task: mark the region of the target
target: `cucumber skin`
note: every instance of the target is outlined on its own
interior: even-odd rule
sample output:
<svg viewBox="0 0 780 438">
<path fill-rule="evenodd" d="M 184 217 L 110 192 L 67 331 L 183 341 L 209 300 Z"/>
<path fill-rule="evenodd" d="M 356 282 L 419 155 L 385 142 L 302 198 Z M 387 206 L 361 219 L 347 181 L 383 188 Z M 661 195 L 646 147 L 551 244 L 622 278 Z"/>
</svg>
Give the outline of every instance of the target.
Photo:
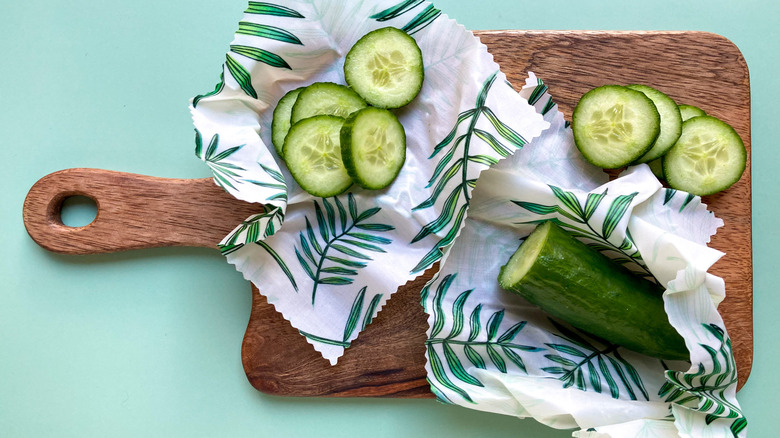
<svg viewBox="0 0 780 438">
<path fill-rule="evenodd" d="M 360 177 L 357 167 L 358 166 L 354 159 L 351 151 L 352 145 L 352 128 L 355 124 L 357 119 L 363 112 L 380 111 L 388 111 L 380 108 L 369 107 L 356 111 L 347 118 L 342 126 L 340 133 L 340 142 L 342 154 L 342 161 L 348 173 L 355 183 L 362 188 L 372 190 L 377 190 L 385 188 L 391 184 L 396 178 L 402 169 L 402 165 L 398 167 L 393 177 L 386 184 L 380 185 L 373 184 Z M 406 158 L 406 144 L 404 139 L 403 158 L 401 162 L 405 162 Z M 398 124 L 403 131 L 403 127 L 398 121 Z"/>
<path fill-rule="evenodd" d="M 690 356 L 683 339 L 668 321 L 660 288 L 654 284 L 632 274 L 600 253 L 575 239 L 553 222 L 547 221 L 538 227 L 534 232 L 548 233 L 535 261 L 524 277 L 514 284 L 500 284 L 504 289 L 520 295 L 552 316 L 559 318 L 582 330 L 589 332 L 608 341 L 652 357 L 675 360 L 689 360 Z M 499 284 L 505 270 L 506 264 L 499 275 Z"/>
<path fill-rule="evenodd" d="M 660 129 L 658 136 L 649 150 L 643 156 L 636 160 L 636 163 L 646 163 L 662 157 L 674 144 L 680 136 L 682 131 L 682 118 L 680 109 L 676 102 L 663 92 L 652 87 L 642 84 L 633 84 L 626 87 L 643 93 L 651 99 L 658 109 L 661 118 Z M 662 109 L 658 103 L 666 103 L 669 109 L 676 114 L 675 120 L 670 120 L 662 115 Z M 674 129 L 673 135 L 674 140 L 665 145 L 659 150 L 658 147 L 658 142 L 664 139 L 664 135 L 668 135 L 668 129 Z"/>
<path fill-rule="evenodd" d="M 291 126 L 289 113 L 282 113 L 283 108 L 282 105 L 284 101 L 290 100 L 297 99 L 298 94 L 306 87 L 299 87 L 288 92 L 281 98 L 274 109 L 271 129 L 272 135 L 272 142 L 279 156 L 283 159 L 284 154 L 283 153 L 284 139 Z M 278 131 L 280 123 L 288 125 L 283 133 Z M 292 104 L 288 109 L 292 110 Z M 281 118 L 285 118 L 286 120 L 281 120 Z"/>
<path fill-rule="evenodd" d="M 679 104 L 678 107 L 681 113 L 681 117 L 683 122 L 693 117 L 706 115 L 705 111 L 695 106 L 686 104 Z"/>
<path fill-rule="evenodd" d="M 343 94 L 343 96 L 348 96 L 353 99 L 353 103 L 358 103 L 349 113 L 369 106 L 362 97 L 350 87 L 332 82 L 316 82 L 304 87 L 300 91 L 291 111 L 290 120 L 292 125 L 306 118 L 318 115 L 332 115 L 344 118 L 350 114 L 344 114 L 342 115 L 329 113 L 319 112 L 315 114 L 308 114 L 307 103 L 306 101 L 310 95 L 318 92 L 329 92 Z"/>
</svg>

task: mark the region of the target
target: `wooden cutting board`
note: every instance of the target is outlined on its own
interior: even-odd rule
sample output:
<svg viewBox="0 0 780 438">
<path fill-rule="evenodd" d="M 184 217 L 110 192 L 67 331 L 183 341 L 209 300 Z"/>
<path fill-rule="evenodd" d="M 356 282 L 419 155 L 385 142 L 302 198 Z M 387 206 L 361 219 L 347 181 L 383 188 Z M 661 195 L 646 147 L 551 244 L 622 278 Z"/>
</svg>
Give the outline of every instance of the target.
<svg viewBox="0 0 780 438">
<path fill-rule="evenodd" d="M 750 152 L 750 92 L 748 68 L 738 48 L 724 38 L 710 33 L 688 32 L 476 31 L 513 84 L 522 85 L 529 70 L 543 79 L 568 120 L 580 95 L 593 87 L 609 83 L 644 83 L 661 89 L 678 102 L 696 105 L 734 126 Z M 30 236 L 45 249 L 64 254 L 89 254 L 174 245 L 214 247 L 231 229 L 259 208 L 232 198 L 208 179 L 188 180 L 160 178 L 94 169 L 69 169 L 44 177 L 32 187 L 24 204 L 24 222 Z M 242 362 L 251 385 L 266 393 L 293 396 L 353 396 L 432 397 L 424 368 L 426 318 L 419 304 L 419 290 L 430 277 L 431 272 L 399 289 L 371 325 L 356 339 L 336 366 L 331 366 L 257 293 L 253 293 L 252 310 L 242 348 Z M 741 388 L 751 369 L 753 355 L 751 209 L 751 178 L 749 157 L 747 171 L 737 184 L 725 192 L 703 199 L 726 224 L 713 238 L 710 245 L 727 253 L 711 271 L 725 279 L 728 297 L 719 307 L 732 340 Z M 87 195 L 95 200 L 99 209 L 94 223 L 82 228 L 65 227 L 60 220 L 61 201 L 72 195 Z"/>
</svg>

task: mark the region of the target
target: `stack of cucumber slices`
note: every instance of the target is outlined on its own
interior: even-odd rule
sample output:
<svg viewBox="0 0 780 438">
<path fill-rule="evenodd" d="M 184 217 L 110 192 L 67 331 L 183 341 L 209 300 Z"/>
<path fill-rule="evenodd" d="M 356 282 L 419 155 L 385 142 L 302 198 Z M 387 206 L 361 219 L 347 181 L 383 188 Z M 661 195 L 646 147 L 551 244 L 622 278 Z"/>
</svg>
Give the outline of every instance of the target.
<svg viewBox="0 0 780 438">
<path fill-rule="evenodd" d="M 726 189 L 738 181 L 746 167 L 747 153 L 742 140 L 732 127 L 717 118 L 706 115 L 704 111 L 692 105 L 679 105 L 663 92 L 646 85 L 635 84 L 626 86 L 608 85 L 598 87 L 584 94 L 575 108 L 572 117 L 572 127 L 575 143 L 587 161 L 602 168 L 615 169 L 634 164 L 647 163 L 659 179 L 665 179 L 670 187 L 701 196 L 713 194 Z"/>
<path fill-rule="evenodd" d="M 318 82 L 290 91 L 281 98 L 273 112 L 272 141 L 279 156 L 285 161 L 292 176 L 304 191 L 319 197 L 330 197 L 344 192 L 355 183 L 366 189 L 381 189 L 390 185 L 400 172 L 406 158 L 406 137 L 404 128 L 391 110 L 401 107 L 411 102 L 421 90 L 424 76 L 421 50 L 412 37 L 398 28 L 386 27 L 368 33 L 355 43 L 346 56 L 344 65 L 345 85 L 328 82 Z"/>
</svg>

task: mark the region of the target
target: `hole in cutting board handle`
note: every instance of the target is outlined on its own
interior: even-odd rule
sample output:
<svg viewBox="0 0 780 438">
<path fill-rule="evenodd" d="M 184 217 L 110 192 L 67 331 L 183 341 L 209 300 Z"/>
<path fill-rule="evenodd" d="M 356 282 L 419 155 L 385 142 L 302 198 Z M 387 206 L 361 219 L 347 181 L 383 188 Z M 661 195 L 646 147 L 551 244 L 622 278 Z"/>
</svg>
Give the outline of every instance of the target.
<svg viewBox="0 0 780 438">
<path fill-rule="evenodd" d="M 61 203 L 59 210 L 59 215 L 61 223 L 67 227 L 78 228 L 86 226 L 92 223 L 97 216 L 97 203 L 93 198 L 83 195 L 72 195 L 64 198 Z"/>
</svg>

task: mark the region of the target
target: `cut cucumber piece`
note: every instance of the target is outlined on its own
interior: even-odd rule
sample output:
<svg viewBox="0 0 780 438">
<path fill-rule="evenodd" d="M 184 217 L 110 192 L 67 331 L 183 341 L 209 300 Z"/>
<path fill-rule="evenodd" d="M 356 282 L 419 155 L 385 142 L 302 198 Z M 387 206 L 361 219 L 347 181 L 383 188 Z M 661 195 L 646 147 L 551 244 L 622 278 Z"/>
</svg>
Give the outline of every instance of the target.
<svg viewBox="0 0 780 438">
<path fill-rule="evenodd" d="M 383 108 L 398 108 L 411 102 L 421 90 L 424 78 L 423 62 L 421 50 L 414 39 L 403 31 L 393 27 L 385 27 L 368 33 L 358 40 L 346 55 L 344 67 L 345 81 L 372 106 Z"/>
<path fill-rule="evenodd" d="M 338 195 L 348 189 L 353 183 L 342 162 L 339 136 L 344 119 L 340 117 L 328 115 L 320 115 L 305 119 L 292 125 L 285 140 L 284 146 L 285 160 L 289 170 L 295 180 L 306 192 L 319 197 L 328 197 Z"/>
<path fill-rule="evenodd" d="M 299 94 L 303 89 L 303 87 L 288 91 L 279 101 L 273 112 L 273 116 L 271 129 L 272 135 L 272 142 L 280 158 L 284 156 L 283 150 L 284 140 L 291 126 L 290 120 L 292 108 Z"/>
<path fill-rule="evenodd" d="M 352 114 L 346 121 L 341 129 L 341 151 L 344 164 L 349 174 L 358 185 L 367 189 L 381 189 L 387 187 L 396 178 L 404 163 L 406 155 L 406 138 L 404 128 L 393 113 L 385 109 L 369 107 Z"/>
<path fill-rule="evenodd" d="M 660 116 L 660 132 L 654 143 L 650 150 L 637 160 L 638 164 L 648 162 L 660 157 L 668 151 L 674 144 L 680 136 L 682 121 L 680 111 L 675 101 L 660 91 L 647 85 L 634 84 L 627 87 L 631 89 L 642 92 L 653 101 Z"/>
<path fill-rule="evenodd" d="M 318 82 L 305 87 L 300 93 L 291 110 L 291 124 L 294 124 L 304 119 L 318 115 L 332 115 L 345 118 L 355 111 L 366 107 L 367 103 L 353 90 L 343 85 L 329 82 Z"/>
<path fill-rule="evenodd" d="M 615 85 L 605 85 L 591 90 L 584 94 L 574 109 L 572 117 L 572 128 L 575 144 L 587 161 L 602 168 L 613 169 L 625 166 L 633 162 L 646 153 L 652 146 L 660 132 L 660 116 L 652 100 L 643 93 L 626 87 Z"/>
<path fill-rule="evenodd" d="M 500 272 L 498 282 L 505 289 L 520 295 L 552 316 L 561 319 L 582 330 L 589 332 L 606 340 L 643 354 L 664 359 L 688 360 L 690 356 L 683 339 L 671 325 L 665 312 L 661 289 L 656 285 L 632 274 L 592 248 L 577 240 L 551 221 L 546 221 L 540 225 L 527 237 Z"/>
<path fill-rule="evenodd" d="M 739 180 L 746 167 L 747 154 L 743 141 L 733 128 L 724 122 L 712 116 L 696 116 L 684 122 L 681 137 L 668 153 L 664 156 L 663 166 L 666 179 L 670 187 L 696 195 L 703 196 L 725 190 Z"/>
<path fill-rule="evenodd" d="M 706 115 L 705 111 L 695 106 L 691 105 L 684 104 L 680 104 L 678 107 L 681 113 L 681 117 L 683 122 L 693 117 Z"/>
</svg>

